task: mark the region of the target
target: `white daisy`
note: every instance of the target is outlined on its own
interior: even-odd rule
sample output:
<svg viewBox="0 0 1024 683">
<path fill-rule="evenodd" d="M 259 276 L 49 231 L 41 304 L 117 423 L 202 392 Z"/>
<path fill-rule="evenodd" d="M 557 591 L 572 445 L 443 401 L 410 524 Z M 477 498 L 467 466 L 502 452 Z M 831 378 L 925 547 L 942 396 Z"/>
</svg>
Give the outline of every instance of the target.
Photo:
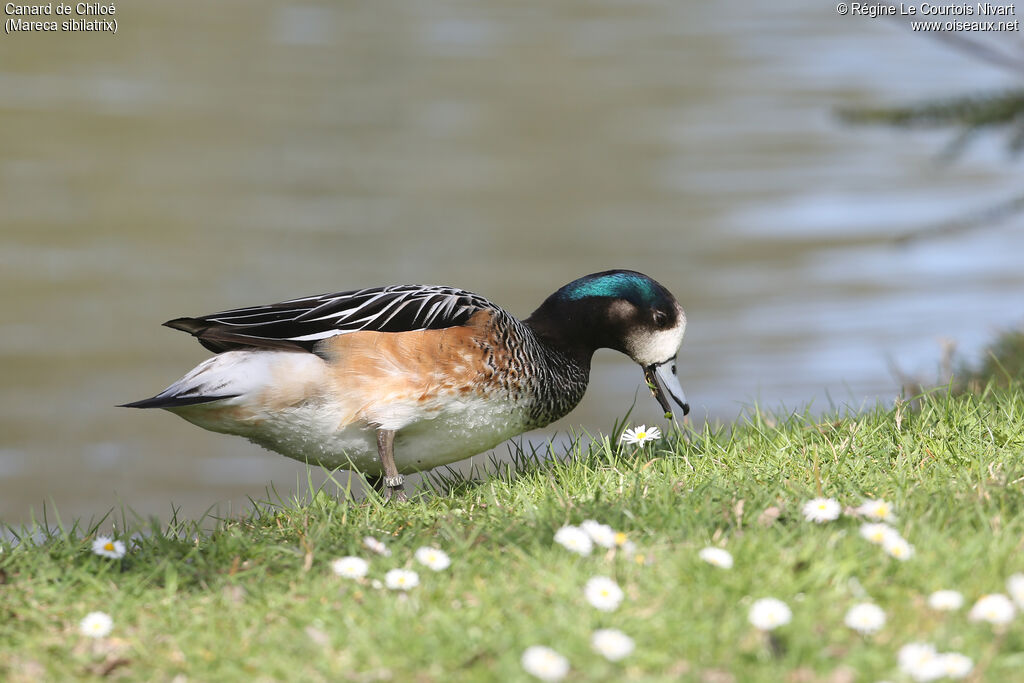
<svg viewBox="0 0 1024 683">
<path fill-rule="evenodd" d="M 521 663 L 526 673 L 545 681 L 557 681 L 565 677 L 569 670 L 569 663 L 566 658 L 550 648 L 543 646 L 536 645 L 527 648 L 522 654 Z"/>
<path fill-rule="evenodd" d="M 116 559 L 122 558 L 126 552 L 125 544 L 119 540 L 115 540 L 110 537 L 104 536 L 99 536 L 92 542 L 92 550 L 95 554 L 106 557 Z"/>
<path fill-rule="evenodd" d="M 1006 584 L 1008 593 L 1019 609 L 1024 610 L 1024 574 L 1019 573 L 1015 573 L 1008 578 Z"/>
<path fill-rule="evenodd" d="M 619 661 L 632 653 L 636 647 L 633 639 L 617 629 L 599 629 L 592 634 L 591 645 L 594 651 L 611 661 Z"/>
<path fill-rule="evenodd" d="M 346 556 L 332 561 L 331 566 L 334 573 L 339 576 L 352 579 L 359 579 L 364 577 L 368 573 L 369 564 L 365 559 L 353 556 Z"/>
<path fill-rule="evenodd" d="M 865 499 L 861 505 L 855 508 L 855 512 L 862 516 L 877 520 L 893 521 L 894 517 L 894 512 L 891 504 L 884 500 Z"/>
<path fill-rule="evenodd" d="M 951 652 L 939 655 L 940 665 L 943 672 L 946 677 L 957 679 L 964 678 L 972 672 L 973 668 L 973 663 L 972 659 L 960 653 Z"/>
<path fill-rule="evenodd" d="M 914 547 L 899 535 L 888 535 L 883 541 L 882 546 L 886 553 L 895 558 L 901 561 L 906 561 L 914 555 Z"/>
<path fill-rule="evenodd" d="M 421 547 L 415 553 L 415 559 L 422 564 L 435 571 L 441 571 L 449 567 L 451 562 L 449 556 L 442 550 L 432 547 Z"/>
<path fill-rule="evenodd" d="M 96 611 L 88 614 L 81 620 L 79 627 L 80 632 L 84 635 L 95 638 L 101 638 L 107 636 L 112 629 L 113 623 L 112 619 L 107 613 Z"/>
<path fill-rule="evenodd" d="M 861 525 L 859 532 L 861 536 L 870 542 L 877 545 L 882 545 L 887 537 L 899 537 L 900 535 L 897 530 L 885 523 L 865 523 Z"/>
<path fill-rule="evenodd" d="M 623 532 L 616 532 L 614 535 L 614 542 L 616 547 L 621 550 L 624 557 L 631 558 L 636 554 L 637 548 L 636 544 Z"/>
<path fill-rule="evenodd" d="M 568 525 L 562 527 L 555 533 L 554 540 L 567 549 L 584 556 L 590 555 L 593 548 L 593 542 L 588 534 L 579 527 Z"/>
<path fill-rule="evenodd" d="M 786 603 L 774 598 L 762 598 L 752 604 L 748 617 L 751 624 L 757 628 L 764 631 L 773 630 L 778 627 L 790 623 L 792 616 L 792 612 Z"/>
<path fill-rule="evenodd" d="M 391 551 L 384 543 L 373 537 L 367 536 L 363 540 L 363 545 L 370 550 L 375 553 L 386 557 L 391 556 Z"/>
<path fill-rule="evenodd" d="M 623 598 L 623 592 L 616 582 L 608 577 L 598 576 L 589 580 L 584 589 L 584 594 L 588 602 L 597 609 L 609 612 L 617 609 Z"/>
<path fill-rule="evenodd" d="M 1008 623 L 1015 617 L 1015 607 L 1009 598 L 1002 594 L 989 594 L 981 597 L 970 610 L 968 617 L 971 621 L 983 621 L 999 625 Z"/>
<path fill-rule="evenodd" d="M 640 425 L 634 429 L 628 429 L 623 432 L 620 438 L 623 442 L 630 444 L 643 445 L 648 442 L 660 439 L 662 435 L 660 430 L 656 425 L 648 428 L 644 425 Z"/>
<path fill-rule="evenodd" d="M 871 603 L 861 603 L 851 607 L 847 612 L 845 616 L 844 623 L 850 628 L 857 631 L 862 634 L 869 634 L 874 633 L 881 629 L 884 625 L 886 620 L 886 616 L 884 611 L 876 605 Z"/>
<path fill-rule="evenodd" d="M 916 681 L 930 681 L 943 677 L 945 674 L 940 656 L 932 645 L 928 643 L 915 642 L 903 646 L 898 653 L 899 668 Z"/>
<path fill-rule="evenodd" d="M 606 548 L 613 548 L 616 544 L 616 539 L 617 535 L 612 528 L 608 525 L 600 523 L 594 520 L 584 520 L 580 525 L 581 529 L 586 532 L 593 542 L 599 546 Z"/>
<path fill-rule="evenodd" d="M 938 654 L 934 646 L 929 643 L 919 642 L 913 642 L 901 647 L 897 654 L 900 669 L 906 672 L 910 668 L 915 664 L 922 661 L 935 658 Z"/>
<path fill-rule="evenodd" d="M 964 605 L 964 597 L 960 592 L 953 590 L 940 590 L 932 593 L 928 599 L 928 604 L 932 609 L 942 611 L 951 611 L 958 610 Z"/>
<path fill-rule="evenodd" d="M 912 679 L 919 682 L 925 682 L 939 680 L 945 676 L 943 658 L 940 653 L 933 658 L 920 662 L 916 668 L 908 672 Z"/>
<path fill-rule="evenodd" d="M 839 517 L 841 510 L 841 506 L 835 499 L 827 498 L 815 498 L 804 504 L 802 511 L 805 519 L 818 523 L 835 520 Z"/>
<path fill-rule="evenodd" d="M 733 566 L 733 557 L 727 550 L 715 547 L 706 547 L 699 552 L 700 559 L 714 566 L 724 569 L 731 569 Z"/>
<path fill-rule="evenodd" d="M 415 571 L 397 568 L 388 571 L 385 576 L 385 584 L 389 589 L 407 591 L 419 585 L 419 576 Z"/>
</svg>

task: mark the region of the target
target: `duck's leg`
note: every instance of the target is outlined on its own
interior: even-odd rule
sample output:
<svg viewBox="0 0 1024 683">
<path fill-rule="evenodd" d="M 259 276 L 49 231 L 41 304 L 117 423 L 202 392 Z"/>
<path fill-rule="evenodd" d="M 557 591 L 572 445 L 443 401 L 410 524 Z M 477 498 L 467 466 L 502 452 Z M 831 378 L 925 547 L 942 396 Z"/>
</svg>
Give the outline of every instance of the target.
<svg viewBox="0 0 1024 683">
<path fill-rule="evenodd" d="M 384 471 L 383 481 L 384 487 L 383 492 L 386 500 L 390 500 L 393 494 L 400 501 L 408 500 L 404 488 L 404 477 L 397 470 L 394 459 L 394 448 L 395 430 L 378 429 L 377 434 L 377 441 L 378 451 Z"/>
</svg>

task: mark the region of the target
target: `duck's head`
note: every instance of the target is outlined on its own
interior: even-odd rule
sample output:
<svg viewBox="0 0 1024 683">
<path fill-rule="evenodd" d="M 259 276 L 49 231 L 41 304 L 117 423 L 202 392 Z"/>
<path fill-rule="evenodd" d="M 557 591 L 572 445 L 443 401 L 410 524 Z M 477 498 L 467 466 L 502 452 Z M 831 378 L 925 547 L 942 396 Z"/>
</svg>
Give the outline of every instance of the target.
<svg viewBox="0 0 1024 683">
<path fill-rule="evenodd" d="M 626 354 L 643 368 L 646 382 L 669 418 L 672 412 L 669 397 L 679 405 L 684 416 L 690 411 L 676 374 L 676 357 L 684 336 L 686 321 L 684 311 L 670 292 L 658 282 L 639 272 L 626 270 L 613 270 L 588 275 L 567 284 L 550 296 L 526 321 L 540 336 L 589 358 L 597 348 L 611 348 Z"/>
</svg>

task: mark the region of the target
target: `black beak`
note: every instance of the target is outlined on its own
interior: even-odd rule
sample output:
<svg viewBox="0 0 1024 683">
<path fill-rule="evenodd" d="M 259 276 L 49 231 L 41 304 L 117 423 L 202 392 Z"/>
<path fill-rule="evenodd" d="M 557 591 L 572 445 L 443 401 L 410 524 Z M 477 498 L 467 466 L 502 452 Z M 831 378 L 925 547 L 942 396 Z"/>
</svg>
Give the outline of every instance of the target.
<svg viewBox="0 0 1024 683">
<path fill-rule="evenodd" d="M 672 419 L 672 409 L 668 399 L 669 395 L 681 408 L 684 416 L 689 413 L 689 407 L 684 393 L 676 375 L 675 358 L 659 364 L 653 364 L 644 368 L 645 379 L 654 397 L 659 403 L 665 412 L 666 418 Z"/>
</svg>

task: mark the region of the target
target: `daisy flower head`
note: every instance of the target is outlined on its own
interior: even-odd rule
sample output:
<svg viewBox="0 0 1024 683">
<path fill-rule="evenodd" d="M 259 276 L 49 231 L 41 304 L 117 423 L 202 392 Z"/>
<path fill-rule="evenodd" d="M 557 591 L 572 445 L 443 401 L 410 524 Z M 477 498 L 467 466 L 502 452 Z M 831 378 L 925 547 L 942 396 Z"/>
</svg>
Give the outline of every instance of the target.
<svg viewBox="0 0 1024 683">
<path fill-rule="evenodd" d="M 382 542 L 374 537 L 366 536 L 363 540 L 363 545 L 372 552 L 385 557 L 391 556 L 391 550 Z"/>
<path fill-rule="evenodd" d="M 883 541 L 882 546 L 885 552 L 891 556 L 901 561 L 905 561 L 911 558 L 914 554 L 914 547 L 903 538 L 897 534 L 887 536 Z"/>
<path fill-rule="evenodd" d="M 1015 617 L 1015 607 L 1009 598 L 1002 594 L 989 594 L 981 597 L 974 605 L 968 614 L 969 621 L 985 621 L 995 625 L 1001 625 L 1009 623 Z"/>
<path fill-rule="evenodd" d="M 385 576 L 385 583 L 386 587 L 392 590 L 396 590 L 407 591 L 419 585 L 419 576 L 415 571 L 397 568 L 388 571 Z"/>
<path fill-rule="evenodd" d="M 939 655 L 940 666 L 944 675 L 949 678 L 958 679 L 964 678 L 972 672 L 973 668 L 973 663 L 972 659 L 960 653 L 951 652 Z"/>
<path fill-rule="evenodd" d="M 82 619 L 79 625 L 79 629 L 82 634 L 94 638 L 101 638 L 107 636 L 112 629 L 113 621 L 109 615 L 103 612 L 97 611 L 88 614 Z"/>
<path fill-rule="evenodd" d="M 938 653 L 930 643 L 915 642 L 902 646 L 898 653 L 898 662 L 900 670 L 907 674 L 916 681 L 928 681 L 935 680 L 944 676 L 943 664 Z"/>
<path fill-rule="evenodd" d="M 125 544 L 121 541 L 105 536 L 99 536 L 92 542 L 92 550 L 94 554 L 114 559 L 119 559 L 125 556 L 126 550 Z"/>
<path fill-rule="evenodd" d="M 331 568 L 336 575 L 346 578 L 355 579 L 363 578 L 368 573 L 369 564 L 365 559 L 353 556 L 346 556 L 332 561 Z"/>
<path fill-rule="evenodd" d="M 617 629 L 599 629 L 592 634 L 591 641 L 592 649 L 610 661 L 618 661 L 630 655 L 636 649 L 633 639 Z"/>
<path fill-rule="evenodd" d="M 580 524 L 580 528 L 592 539 L 593 543 L 604 548 L 613 548 L 617 543 L 617 535 L 612 528 L 608 525 L 600 523 L 594 520 L 585 520 Z"/>
<path fill-rule="evenodd" d="M 623 592 L 616 582 L 608 577 L 598 576 L 589 580 L 585 586 L 584 591 L 585 598 L 591 605 L 599 610 L 609 612 L 616 610 L 624 597 Z"/>
<path fill-rule="evenodd" d="M 875 499 L 865 499 L 860 506 L 855 509 L 856 514 L 875 520 L 893 521 L 894 517 L 894 513 L 892 505 L 885 500 Z"/>
<path fill-rule="evenodd" d="M 449 567 L 451 563 L 449 556 L 443 551 L 433 547 L 421 547 L 415 553 L 415 559 L 420 563 L 435 571 L 441 571 Z"/>
<path fill-rule="evenodd" d="M 620 440 L 628 444 L 642 446 L 648 442 L 660 439 L 662 435 L 660 430 L 656 425 L 649 428 L 645 425 L 641 425 L 633 429 L 626 429 L 621 435 Z"/>
<path fill-rule="evenodd" d="M 567 549 L 583 556 L 587 556 L 591 554 L 593 547 L 593 542 L 589 535 L 582 529 L 575 526 L 567 525 L 560 528 L 555 534 L 554 541 Z"/>
<path fill-rule="evenodd" d="M 964 597 L 960 592 L 953 590 L 940 590 L 932 593 L 928 599 L 928 604 L 930 608 L 940 611 L 954 611 L 960 609 L 964 603 Z"/>
<path fill-rule="evenodd" d="M 1010 576 L 1007 580 L 1006 584 L 1008 593 L 1019 609 L 1024 610 L 1024 574 L 1017 573 Z"/>
<path fill-rule="evenodd" d="M 750 623 L 756 628 L 763 631 L 769 631 L 789 623 L 793 615 L 787 604 L 780 600 L 768 597 L 756 600 L 752 605 L 748 617 Z"/>
<path fill-rule="evenodd" d="M 537 645 L 526 648 L 521 657 L 522 668 L 529 674 L 544 681 L 555 681 L 560 680 L 566 676 L 569 670 L 569 663 L 567 659 L 552 649 L 544 646 Z"/>
<path fill-rule="evenodd" d="M 803 514 L 806 520 L 818 523 L 822 523 L 835 520 L 839 517 L 841 510 L 841 506 L 835 499 L 827 498 L 816 498 L 805 503 L 802 509 Z"/>
<path fill-rule="evenodd" d="M 727 550 L 715 547 L 706 547 L 699 552 L 700 559 L 714 566 L 724 569 L 731 569 L 733 566 L 733 557 Z"/>
<path fill-rule="evenodd" d="M 876 545 L 883 545 L 886 539 L 890 537 L 899 537 L 899 533 L 892 527 L 887 524 L 879 522 L 880 523 L 866 523 L 861 525 L 859 532 L 861 536 L 870 542 Z"/>
<path fill-rule="evenodd" d="M 848 610 L 845 616 L 844 623 L 850 628 L 862 634 L 871 634 L 876 632 L 882 628 L 886 621 L 886 616 L 884 611 L 876 605 L 871 603 L 861 603 L 853 606 Z"/>
</svg>

